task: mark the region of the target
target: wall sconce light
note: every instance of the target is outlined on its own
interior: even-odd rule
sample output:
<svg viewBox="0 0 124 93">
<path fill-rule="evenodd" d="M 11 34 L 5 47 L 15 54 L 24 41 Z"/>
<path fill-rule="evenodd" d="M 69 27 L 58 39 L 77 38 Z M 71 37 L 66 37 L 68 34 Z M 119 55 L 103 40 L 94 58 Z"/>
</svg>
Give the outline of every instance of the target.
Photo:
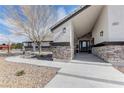
<svg viewBox="0 0 124 93">
<path fill-rule="evenodd" d="M 66 33 L 66 28 L 64 27 L 63 29 L 63 33 Z"/>
<path fill-rule="evenodd" d="M 103 31 L 101 31 L 100 34 L 100 36 L 103 36 Z"/>
</svg>

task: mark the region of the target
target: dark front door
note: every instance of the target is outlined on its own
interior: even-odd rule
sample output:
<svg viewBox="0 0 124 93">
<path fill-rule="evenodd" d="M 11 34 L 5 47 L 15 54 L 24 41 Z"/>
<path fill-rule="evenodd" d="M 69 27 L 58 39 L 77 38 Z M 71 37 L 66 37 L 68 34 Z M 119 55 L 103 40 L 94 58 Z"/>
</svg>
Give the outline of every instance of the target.
<svg viewBox="0 0 124 93">
<path fill-rule="evenodd" d="M 82 52 L 88 52 L 90 48 L 90 41 L 88 40 L 81 40 L 83 41 L 79 41 L 79 51 Z"/>
</svg>

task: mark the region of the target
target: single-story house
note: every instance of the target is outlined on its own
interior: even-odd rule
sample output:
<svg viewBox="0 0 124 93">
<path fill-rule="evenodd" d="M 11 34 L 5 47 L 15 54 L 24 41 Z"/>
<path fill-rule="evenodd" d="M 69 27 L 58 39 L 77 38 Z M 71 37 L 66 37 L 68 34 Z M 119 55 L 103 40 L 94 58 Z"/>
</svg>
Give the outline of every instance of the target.
<svg viewBox="0 0 124 93">
<path fill-rule="evenodd" d="M 23 47 L 25 51 L 35 51 L 35 52 L 39 50 L 39 48 L 37 44 L 32 41 L 27 41 L 23 42 Z M 46 52 L 50 52 L 51 50 L 51 42 L 53 41 L 43 41 L 41 47 L 42 47 L 42 51 Z"/>
<path fill-rule="evenodd" d="M 11 45 L 2 44 L 1 46 L 0 44 L 0 50 L 8 50 L 8 48 L 11 48 Z"/>
<path fill-rule="evenodd" d="M 62 60 L 72 60 L 76 54 L 76 53 L 80 53 L 84 52 L 91 53 L 103 59 L 108 62 L 124 62 L 124 6 L 118 5 L 120 6 L 110 5 L 85 5 L 87 6 L 82 6 L 66 17 L 58 22 L 50 28 L 52 33 L 53 33 L 53 42 L 51 43 L 53 55 L 53 60 L 61 59 Z"/>
<path fill-rule="evenodd" d="M 51 52 L 51 44 L 53 41 L 53 36 L 50 30 L 48 34 L 47 33 L 44 39 L 42 41 L 41 48 L 42 46 L 42 51 L 49 52 Z M 31 41 L 26 41 L 22 42 L 23 44 L 23 46 L 24 50 L 29 51 L 35 51 L 35 52 L 39 50 L 37 49 L 39 49 L 37 44 L 35 42 Z"/>
</svg>

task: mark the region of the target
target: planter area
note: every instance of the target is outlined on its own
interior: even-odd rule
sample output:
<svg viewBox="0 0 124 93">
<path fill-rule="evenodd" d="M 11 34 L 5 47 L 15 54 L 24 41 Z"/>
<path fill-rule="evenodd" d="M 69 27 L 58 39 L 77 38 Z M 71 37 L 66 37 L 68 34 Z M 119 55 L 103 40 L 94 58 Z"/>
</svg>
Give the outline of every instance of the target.
<svg viewBox="0 0 124 93">
<path fill-rule="evenodd" d="M 17 63 L 6 62 L 3 57 L 0 57 L 0 87 L 17 88 L 33 88 L 44 87 L 56 74 L 59 69 L 57 68 L 48 67 L 40 66 L 31 65 L 27 64 Z"/>
</svg>

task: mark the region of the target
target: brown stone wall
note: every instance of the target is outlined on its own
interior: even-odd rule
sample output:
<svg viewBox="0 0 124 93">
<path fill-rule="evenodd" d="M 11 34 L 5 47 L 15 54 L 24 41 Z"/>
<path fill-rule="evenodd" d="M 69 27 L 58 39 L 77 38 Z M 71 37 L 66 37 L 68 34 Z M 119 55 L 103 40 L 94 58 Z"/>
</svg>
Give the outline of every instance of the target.
<svg viewBox="0 0 124 93">
<path fill-rule="evenodd" d="M 67 61 L 71 59 L 71 50 L 70 46 L 55 46 L 55 48 L 54 46 L 52 50 L 53 54 L 53 59 L 56 60 L 58 60 L 56 59 L 63 61 L 61 60 Z"/>
<path fill-rule="evenodd" d="M 124 62 L 124 45 L 107 45 L 105 46 L 98 47 L 94 47 L 92 48 L 92 52 L 95 56 L 96 55 L 101 58 L 108 62 Z"/>
</svg>

